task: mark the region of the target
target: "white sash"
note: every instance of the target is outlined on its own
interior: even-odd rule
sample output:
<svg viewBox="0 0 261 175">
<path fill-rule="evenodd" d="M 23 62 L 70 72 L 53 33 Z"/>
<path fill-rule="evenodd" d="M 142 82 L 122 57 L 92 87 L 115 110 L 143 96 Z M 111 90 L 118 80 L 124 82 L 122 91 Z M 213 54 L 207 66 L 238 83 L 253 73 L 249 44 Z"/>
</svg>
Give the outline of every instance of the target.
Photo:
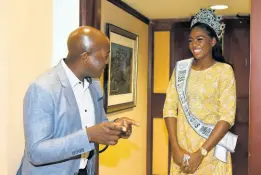
<svg viewBox="0 0 261 175">
<path fill-rule="evenodd" d="M 186 89 L 187 87 L 187 83 L 192 63 L 193 59 L 193 58 L 189 59 L 183 60 L 177 62 L 176 67 L 176 87 L 181 105 L 188 122 L 193 129 L 202 137 L 206 139 L 208 138 L 215 126 L 216 125 L 206 124 L 204 123 L 200 120 L 194 115 L 192 113 L 189 108 L 189 106 L 187 98 L 187 93 Z M 215 148 L 214 156 L 223 162 L 227 162 L 227 151 L 232 152 L 234 152 L 236 145 L 238 136 L 230 132 L 227 132 L 227 133 L 221 140 Z"/>
</svg>

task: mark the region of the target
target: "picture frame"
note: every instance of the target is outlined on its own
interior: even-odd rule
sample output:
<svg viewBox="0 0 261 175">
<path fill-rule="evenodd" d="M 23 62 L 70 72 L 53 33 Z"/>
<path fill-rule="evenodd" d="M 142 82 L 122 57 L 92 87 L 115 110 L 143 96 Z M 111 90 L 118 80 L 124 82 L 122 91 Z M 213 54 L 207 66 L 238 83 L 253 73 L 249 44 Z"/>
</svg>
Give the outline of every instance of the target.
<svg viewBox="0 0 261 175">
<path fill-rule="evenodd" d="M 138 35 L 121 28 L 109 23 L 106 23 L 106 33 L 110 41 L 110 51 L 108 64 L 105 69 L 104 74 L 104 106 L 106 113 L 110 113 L 126 109 L 135 107 L 137 102 L 137 74 L 138 52 L 138 45 L 139 39 Z"/>
</svg>

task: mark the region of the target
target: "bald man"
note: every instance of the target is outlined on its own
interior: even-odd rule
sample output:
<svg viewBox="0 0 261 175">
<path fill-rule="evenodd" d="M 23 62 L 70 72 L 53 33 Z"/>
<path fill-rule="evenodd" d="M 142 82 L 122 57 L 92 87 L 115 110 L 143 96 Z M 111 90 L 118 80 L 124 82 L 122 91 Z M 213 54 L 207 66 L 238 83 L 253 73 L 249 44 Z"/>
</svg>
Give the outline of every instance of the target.
<svg viewBox="0 0 261 175">
<path fill-rule="evenodd" d="M 28 89 L 24 99 L 24 123 L 25 141 L 26 141 L 24 154 L 21 165 L 17 173 L 19 175 L 94 175 L 95 167 L 95 144 L 116 145 L 119 138 L 127 138 L 131 135 L 132 125 L 139 125 L 136 121 L 126 118 L 122 118 L 118 119 L 114 122 L 109 122 L 106 117 L 103 107 L 103 101 L 100 83 L 97 79 L 101 76 L 107 63 L 110 50 L 110 44 L 108 38 L 98 30 L 85 26 L 77 29 L 71 33 L 68 39 L 68 54 L 66 59 L 61 60 L 58 65 L 42 75 L 32 83 Z"/>
</svg>

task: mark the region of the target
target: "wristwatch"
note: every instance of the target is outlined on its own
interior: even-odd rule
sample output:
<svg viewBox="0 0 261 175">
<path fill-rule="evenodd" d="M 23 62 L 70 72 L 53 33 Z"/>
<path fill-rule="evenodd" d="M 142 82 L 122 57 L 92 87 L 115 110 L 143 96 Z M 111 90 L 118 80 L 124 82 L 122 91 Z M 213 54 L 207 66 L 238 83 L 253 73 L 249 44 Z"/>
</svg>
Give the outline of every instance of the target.
<svg viewBox="0 0 261 175">
<path fill-rule="evenodd" d="M 202 154 L 205 158 L 207 156 L 208 152 L 206 149 L 202 148 L 201 149 L 201 156 Z"/>
</svg>

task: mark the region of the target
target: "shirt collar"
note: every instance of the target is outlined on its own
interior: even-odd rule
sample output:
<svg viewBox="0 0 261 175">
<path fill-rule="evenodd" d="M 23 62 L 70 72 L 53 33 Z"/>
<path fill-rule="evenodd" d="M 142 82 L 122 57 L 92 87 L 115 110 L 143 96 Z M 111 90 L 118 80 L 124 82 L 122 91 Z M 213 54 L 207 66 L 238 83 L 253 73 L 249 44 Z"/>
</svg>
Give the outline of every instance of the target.
<svg viewBox="0 0 261 175">
<path fill-rule="evenodd" d="M 64 61 L 64 60 L 61 61 L 62 67 L 63 67 L 68 78 L 70 84 L 73 89 L 76 85 L 81 84 L 81 86 L 83 82 L 79 80 L 71 70 L 66 64 Z M 89 83 L 85 78 L 84 81 L 84 89 L 89 87 Z"/>
</svg>

